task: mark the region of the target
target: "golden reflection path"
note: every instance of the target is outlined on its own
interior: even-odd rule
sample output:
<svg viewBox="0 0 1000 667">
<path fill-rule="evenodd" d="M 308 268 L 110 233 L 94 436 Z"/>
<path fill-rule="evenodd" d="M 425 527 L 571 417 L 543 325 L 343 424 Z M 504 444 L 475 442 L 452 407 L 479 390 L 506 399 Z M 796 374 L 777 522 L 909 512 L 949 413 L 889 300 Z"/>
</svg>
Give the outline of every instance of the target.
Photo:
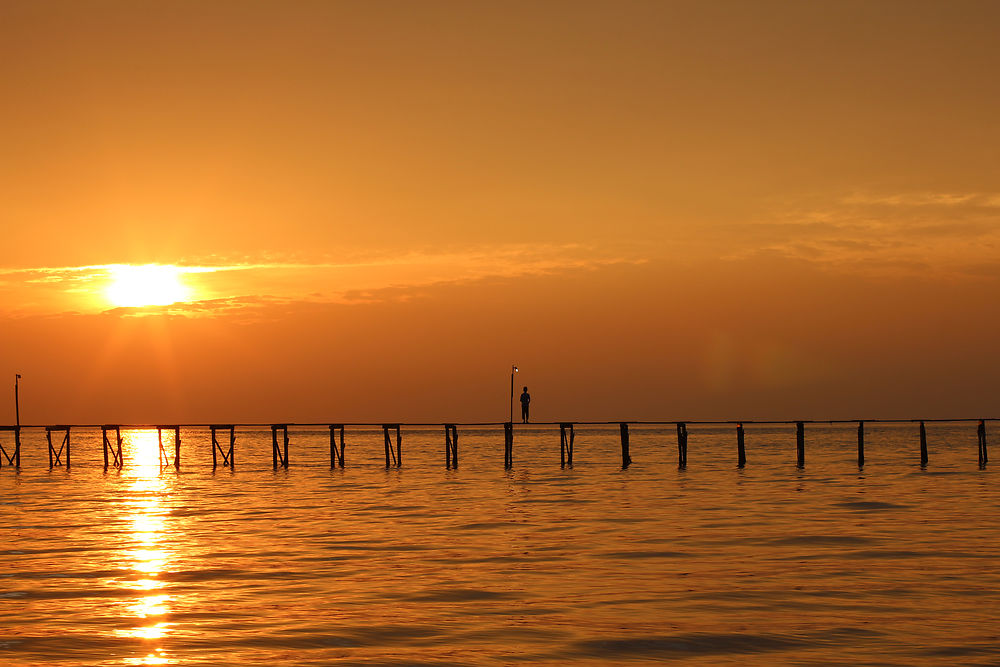
<svg viewBox="0 0 1000 667">
<path fill-rule="evenodd" d="M 175 556 L 167 537 L 167 519 L 169 507 L 166 503 L 170 490 L 167 481 L 161 474 L 158 433 L 154 430 L 130 430 L 123 433 L 123 450 L 127 464 L 122 473 L 125 490 L 121 500 L 129 525 L 130 535 L 119 560 L 130 567 L 132 574 L 118 583 L 135 591 L 135 596 L 128 605 L 128 626 L 115 630 L 118 636 L 139 639 L 146 643 L 148 653 L 144 656 L 124 658 L 124 663 L 133 665 L 152 664 L 172 664 L 178 662 L 170 658 L 163 645 L 171 630 L 171 624 L 165 620 L 171 611 L 172 596 L 164 592 L 165 584 L 158 578 Z"/>
</svg>

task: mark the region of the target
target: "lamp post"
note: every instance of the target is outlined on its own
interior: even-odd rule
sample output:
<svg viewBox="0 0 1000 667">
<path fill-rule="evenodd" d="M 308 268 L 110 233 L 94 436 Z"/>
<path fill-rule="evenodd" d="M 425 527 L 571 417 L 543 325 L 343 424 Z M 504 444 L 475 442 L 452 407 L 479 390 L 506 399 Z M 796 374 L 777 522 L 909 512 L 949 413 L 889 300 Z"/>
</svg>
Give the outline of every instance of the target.
<svg viewBox="0 0 1000 667">
<path fill-rule="evenodd" d="M 16 420 L 16 424 L 19 428 L 20 425 L 19 412 L 19 380 L 22 376 L 19 374 L 15 374 L 15 402 Z"/>
<path fill-rule="evenodd" d="M 514 374 L 518 372 L 519 370 L 516 365 L 512 364 L 511 369 L 511 373 L 510 377 L 511 381 L 510 386 L 510 421 L 513 425 L 514 397 Z"/>
</svg>

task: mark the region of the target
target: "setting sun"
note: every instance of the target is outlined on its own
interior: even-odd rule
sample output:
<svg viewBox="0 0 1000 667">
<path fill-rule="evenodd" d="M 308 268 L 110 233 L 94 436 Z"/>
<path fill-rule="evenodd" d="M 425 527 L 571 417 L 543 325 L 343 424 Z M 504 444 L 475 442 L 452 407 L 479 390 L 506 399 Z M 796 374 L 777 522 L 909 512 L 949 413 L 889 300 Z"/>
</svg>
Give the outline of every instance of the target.
<svg viewBox="0 0 1000 667">
<path fill-rule="evenodd" d="M 111 283 L 106 292 L 107 299 L 116 307 L 134 307 L 168 305 L 189 299 L 190 290 L 182 281 L 181 276 L 184 271 L 175 265 L 117 265 L 111 268 Z"/>
</svg>

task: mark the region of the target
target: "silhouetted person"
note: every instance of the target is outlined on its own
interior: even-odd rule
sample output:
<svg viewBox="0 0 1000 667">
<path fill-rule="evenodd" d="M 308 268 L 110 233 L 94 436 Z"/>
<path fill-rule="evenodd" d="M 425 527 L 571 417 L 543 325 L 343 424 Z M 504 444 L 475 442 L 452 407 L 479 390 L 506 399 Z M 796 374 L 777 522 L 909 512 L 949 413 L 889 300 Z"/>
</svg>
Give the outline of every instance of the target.
<svg viewBox="0 0 1000 667">
<path fill-rule="evenodd" d="M 530 394 L 529 394 L 526 386 L 525 386 L 521 395 L 520 394 L 521 409 L 522 423 L 529 423 L 529 416 Z"/>
</svg>

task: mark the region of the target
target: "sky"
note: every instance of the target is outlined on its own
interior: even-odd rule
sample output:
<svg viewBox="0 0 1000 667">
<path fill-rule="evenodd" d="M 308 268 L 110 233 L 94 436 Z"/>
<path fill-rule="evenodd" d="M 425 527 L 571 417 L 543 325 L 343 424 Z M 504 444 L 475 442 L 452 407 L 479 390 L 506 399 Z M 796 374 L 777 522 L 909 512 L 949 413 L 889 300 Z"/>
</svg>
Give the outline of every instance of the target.
<svg viewBox="0 0 1000 667">
<path fill-rule="evenodd" d="M 13 423 L 13 375 L 21 373 L 21 423 L 387 421 L 501 421 L 508 417 L 511 364 L 531 393 L 535 420 L 913 418 L 998 416 L 1000 250 L 1000 4 L 984 1 L 798 1 L 294 2 L 290 1 L 0 2 L 0 377 L 10 377 L 10 397 L 0 390 L 0 422 Z"/>
</svg>

